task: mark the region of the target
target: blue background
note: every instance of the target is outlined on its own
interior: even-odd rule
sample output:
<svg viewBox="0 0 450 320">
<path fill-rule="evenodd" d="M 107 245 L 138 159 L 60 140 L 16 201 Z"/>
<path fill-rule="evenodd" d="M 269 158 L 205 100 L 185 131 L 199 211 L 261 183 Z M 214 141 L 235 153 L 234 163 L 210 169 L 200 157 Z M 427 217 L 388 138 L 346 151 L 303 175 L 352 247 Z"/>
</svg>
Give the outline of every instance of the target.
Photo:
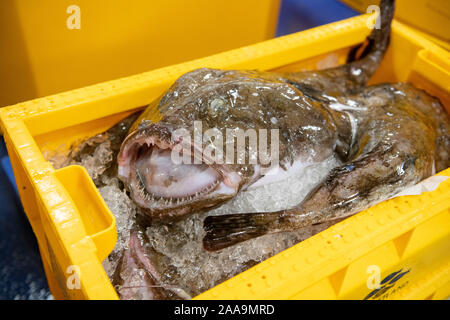
<svg viewBox="0 0 450 320">
<path fill-rule="evenodd" d="M 0 144 L 0 250 L 0 299 L 46 299 L 51 297 L 47 284 L 36 240 L 22 208 L 15 184 L 11 166 L 3 139 L 1 139 Z M 355 16 L 359 13 L 336 0 L 282 0 L 276 36 L 280 36 Z"/>
</svg>

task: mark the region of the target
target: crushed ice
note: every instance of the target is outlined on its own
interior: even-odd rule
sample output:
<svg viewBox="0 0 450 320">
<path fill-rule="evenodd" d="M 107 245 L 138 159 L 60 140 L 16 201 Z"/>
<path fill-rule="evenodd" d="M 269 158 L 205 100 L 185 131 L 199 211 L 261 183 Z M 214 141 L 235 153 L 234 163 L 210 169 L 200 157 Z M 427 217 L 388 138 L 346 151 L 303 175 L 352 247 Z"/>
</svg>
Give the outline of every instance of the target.
<svg viewBox="0 0 450 320">
<path fill-rule="evenodd" d="M 108 207 L 116 217 L 118 238 L 115 249 L 103 263 L 104 268 L 122 299 L 157 299 L 166 298 L 187 299 L 203 292 L 260 262 L 313 235 L 332 225 L 318 225 L 298 231 L 266 235 L 216 252 L 208 252 L 203 249 L 202 240 L 204 235 L 203 222 L 206 215 L 216 215 L 245 212 L 257 212 L 283 209 L 292 207 L 301 201 L 313 187 L 325 177 L 331 169 L 340 164 L 334 157 L 309 167 L 284 181 L 274 183 L 242 192 L 231 201 L 207 213 L 195 214 L 175 223 L 166 224 L 153 222 L 150 226 L 140 231 L 140 241 L 146 257 L 154 270 L 152 277 L 147 274 L 143 267 L 131 259 L 125 263 L 129 251 L 130 235 L 140 211 L 129 197 L 118 179 L 105 174 L 111 165 L 113 155 L 106 138 L 101 134 L 84 142 L 70 152 L 48 152 L 44 153 L 56 169 L 74 163 L 84 166 L 96 184 Z"/>
</svg>

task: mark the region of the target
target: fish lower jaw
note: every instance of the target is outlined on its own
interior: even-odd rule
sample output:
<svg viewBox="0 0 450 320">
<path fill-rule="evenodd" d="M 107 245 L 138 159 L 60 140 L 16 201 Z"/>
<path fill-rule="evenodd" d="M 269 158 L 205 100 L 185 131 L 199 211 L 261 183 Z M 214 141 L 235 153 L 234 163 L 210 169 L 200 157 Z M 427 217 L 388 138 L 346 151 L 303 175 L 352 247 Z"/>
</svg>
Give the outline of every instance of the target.
<svg viewBox="0 0 450 320">
<path fill-rule="evenodd" d="M 194 194 L 183 197 L 161 197 L 156 195 L 150 194 L 141 188 L 134 192 L 132 192 L 132 197 L 136 204 L 147 214 L 151 217 L 156 219 L 177 218 L 189 214 L 213 207 L 234 197 L 237 193 L 237 188 L 228 186 L 222 181 L 218 181 L 216 184 L 209 186 Z"/>
<path fill-rule="evenodd" d="M 163 205 L 168 208 L 174 206 L 178 206 L 183 204 L 188 203 L 200 198 L 201 196 L 209 193 L 217 187 L 221 182 L 217 180 L 210 185 L 194 193 L 181 197 L 170 197 L 162 195 L 157 195 L 153 193 L 146 191 L 141 185 L 139 188 L 139 194 L 140 198 L 144 200 L 147 204 L 149 203 L 153 203 L 155 207 Z"/>
</svg>

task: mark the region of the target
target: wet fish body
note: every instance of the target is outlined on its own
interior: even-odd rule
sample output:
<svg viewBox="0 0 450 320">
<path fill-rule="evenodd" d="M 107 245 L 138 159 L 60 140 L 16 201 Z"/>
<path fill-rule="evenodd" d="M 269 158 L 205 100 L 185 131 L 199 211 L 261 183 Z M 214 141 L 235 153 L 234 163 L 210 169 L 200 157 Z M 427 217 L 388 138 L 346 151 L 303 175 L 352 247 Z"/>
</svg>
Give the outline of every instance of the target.
<svg viewBox="0 0 450 320">
<path fill-rule="evenodd" d="M 151 109 L 147 109 L 136 122 L 122 145 L 118 158 L 118 175 L 130 191 L 133 200 L 153 218 L 169 219 L 208 209 L 232 198 L 241 190 L 272 182 L 314 163 L 320 162 L 334 154 L 342 160 L 343 165 L 333 170 L 303 201 L 293 208 L 276 212 L 237 214 L 206 217 L 205 223 L 206 236 L 203 243 L 207 250 L 217 250 L 236 243 L 271 232 L 288 231 L 348 216 L 388 198 L 402 188 L 416 183 L 432 174 L 449 166 L 450 134 L 450 120 L 440 102 L 423 91 L 405 83 L 365 86 L 368 80 L 380 63 L 389 43 L 390 25 L 393 14 L 393 1 L 385 0 L 381 4 L 381 30 L 373 30 L 362 56 L 355 60 L 357 50 L 352 50 L 346 65 L 326 70 L 284 74 L 252 71 L 231 71 L 208 69 L 198 69 L 181 76 L 156 103 L 162 116 L 161 122 L 155 123 L 146 120 Z M 210 163 L 205 161 L 204 154 L 205 144 L 197 146 L 190 141 L 172 140 L 173 133 L 181 127 L 193 134 L 195 121 L 200 121 L 205 128 L 216 128 L 226 136 L 225 129 L 279 130 L 279 167 L 273 168 L 278 174 L 264 174 L 264 163 Z M 179 164 L 172 161 L 172 151 L 181 143 L 188 146 L 193 160 L 200 160 L 200 164 Z M 246 159 L 252 151 L 246 148 Z M 239 154 L 236 144 L 234 154 Z"/>
</svg>

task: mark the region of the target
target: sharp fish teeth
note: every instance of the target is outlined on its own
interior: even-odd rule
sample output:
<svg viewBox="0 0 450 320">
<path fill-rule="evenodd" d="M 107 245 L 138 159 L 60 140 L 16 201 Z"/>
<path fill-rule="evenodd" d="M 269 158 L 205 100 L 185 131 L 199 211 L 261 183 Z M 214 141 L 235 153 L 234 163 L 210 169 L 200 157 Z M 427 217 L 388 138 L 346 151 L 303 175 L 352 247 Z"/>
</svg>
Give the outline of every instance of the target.
<svg viewBox="0 0 450 320">
<path fill-rule="evenodd" d="M 174 198 L 172 197 L 168 197 L 158 196 L 152 193 L 149 193 L 146 189 L 142 177 L 138 171 L 136 171 L 138 179 L 137 192 L 139 196 L 147 201 L 156 203 L 153 205 L 160 205 L 167 206 L 175 204 L 177 206 L 186 202 L 189 202 L 196 199 L 201 195 L 209 192 L 215 188 L 220 182 L 218 179 L 209 185 L 191 195 L 189 195 L 182 197 L 178 197 Z"/>
</svg>

